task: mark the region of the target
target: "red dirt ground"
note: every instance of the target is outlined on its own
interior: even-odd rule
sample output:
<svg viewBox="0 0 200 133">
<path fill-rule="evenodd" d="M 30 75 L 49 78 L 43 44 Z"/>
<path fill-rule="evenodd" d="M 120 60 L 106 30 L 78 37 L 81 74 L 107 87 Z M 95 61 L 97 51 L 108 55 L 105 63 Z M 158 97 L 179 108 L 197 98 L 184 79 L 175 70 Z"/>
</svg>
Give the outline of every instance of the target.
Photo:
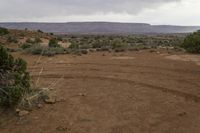
<svg viewBox="0 0 200 133">
<path fill-rule="evenodd" d="M 51 105 L 45 104 L 43 108 L 33 110 L 29 115 L 23 118 L 13 118 L 7 117 L 6 121 L 0 123 L 0 133 L 89 133 L 200 133 L 200 68 L 199 63 L 200 55 L 195 55 L 195 60 L 192 60 L 193 55 L 187 55 L 187 59 L 191 57 L 191 60 L 179 60 L 179 58 L 173 58 L 167 53 L 163 51 L 160 53 L 151 53 L 148 51 L 142 51 L 138 52 L 116 53 L 92 53 L 82 56 L 64 55 L 60 55 L 53 57 L 42 57 L 39 63 L 35 66 L 38 56 L 15 54 L 27 60 L 29 64 L 29 70 L 34 78 L 37 78 L 40 70 L 44 68 L 40 78 L 39 86 L 43 87 L 47 87 L 58 79 L 60 79 L 54 88 L 57 92 L 58 97 L 64 98 L 67 100 Z M 185 53 L 176 53 L 175 57 L 180 57 L 181 59 L 185 57 Z"/>
</svg>

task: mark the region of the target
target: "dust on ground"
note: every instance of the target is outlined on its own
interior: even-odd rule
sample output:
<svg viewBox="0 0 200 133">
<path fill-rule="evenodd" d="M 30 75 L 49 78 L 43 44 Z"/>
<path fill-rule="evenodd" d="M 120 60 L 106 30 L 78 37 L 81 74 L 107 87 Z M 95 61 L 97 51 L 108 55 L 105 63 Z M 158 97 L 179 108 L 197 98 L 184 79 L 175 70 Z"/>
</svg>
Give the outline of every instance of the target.
<svg viewBox="0 0 200 133">
<path fill-rule="evenodd" d="M 16 53 L 14 57 L 22 57 L 28 61 L 28 68 L 33 79 L 37 79 L 41 68 L 45 68 L 40 76 L 39 86 L 46 87 L 54 83 L 60 79 L 58 84 L 54 88 L 57 92 L 58 96 L 67 99 L 63 102 L 59 102 L 52 105 L 43 105 L 42 108 L 33 110 L 28 116 L 21 118 L 6 117 L 6 121 L 0 122 L 0 133 L 59 133 L 63 132 L 70 133 L 155 133 L 200 133 L 200 66 L 189 62 L 197 59 L 188 59 L 188 55 L 183 54 L 175 55 L 171 55 L 167 53 L 159 53 L 167 56 L 161 56 L 156 53 L 151 53 L 148 51 L 139 52 L 127 52 L 122 54 L 124 55 L 103 52 L 91 53 L 87 55 L 80 56 L 70 55 L 58 55 L 54 57 L 42 57 L 40 61 L 35 65 L 39 56 L 25 55 Z M 195 55 L 195 58 L 199 58 L 199 55 Z"/>
<path fill-rule="evenodd" d="M 191 55 L 185 54 L 187 55 L 171 55 L 166 57 L 167 59 L 178 60 L 192 62 L 197 63 L 195 64 L 200 65 L 200 55 L 193 55 L 189 54 Z"/>
</svg>

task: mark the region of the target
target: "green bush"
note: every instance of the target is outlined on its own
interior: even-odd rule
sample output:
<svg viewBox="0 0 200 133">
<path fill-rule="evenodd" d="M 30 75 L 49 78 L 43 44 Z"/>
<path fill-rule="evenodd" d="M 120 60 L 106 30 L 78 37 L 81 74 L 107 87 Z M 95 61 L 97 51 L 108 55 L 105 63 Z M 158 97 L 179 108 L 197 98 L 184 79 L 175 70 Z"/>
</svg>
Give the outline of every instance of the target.
<svg viewBox="0 0 200 133">
<path fill-rule="evenodd" d="M 41 43 L 43 41 L 38 37 L 36 37 L 34 41 L 36 43 Z"/>
<path fill-rule="evenodd" d="M 116 39 L 110 44 L 112 45 L 112 49 L 120 49 L 128 47 L 127 46 L 127 44 L 123 43 L 124 42 L 120 39 Z"/>
<path fill-rule="evenodd" d="M 64 48 L 60 47 L 54 47 L 56 48 L 53 47 L 51 48 L 46 48 L 43 53 L 43 56 L 53 56 L 57 54 L 64 54 L 65 50 Z"/>
<path fill-rule="evenodd" d="M 26 72 L 27 65 L 25 61 L 21 59 L 15 59 L 9 54 L 8 53 L 6 49 L 1 46 L 0 47 L 0 104 L 1 106 L 12 107 L 16 106 L 19 103 L 23 96 L 29 92 L 30 92 L 30 79 L 29 74 L 30 73 Z"/>
<path fill-rule="evenodd" d="M 60 36 L 58 36 L 57 39 L 59 41 L 63 41 L 63 38 Z"/>
<path fill-rule="evenodd" d="M 65 49 L 61 47 L 48 47 L 42 46 L 38 44 L 36 44 L 32 46 L 26 49 L 25 48 L 26 53 L 30 53 L 34 55 L 40 55 L 42 54 L 44 56 L 54 56 L 56 54 L 63 54 L 65 51 Z"/>
<path fill-rule="evenodd" d="M 9 31 L 5 28 L 0 27 L 0 36 L 4 35 L 9 34 Z"/>
<path fill-rule="evenodd" d="M 74 42 L 73 41 L 69 47 L 71 49 L 79 49 L 79 44 L 78 44 Z"/>
<path fill-rule="evenodd" d="M 49 45 L 48 43 L 49 47 L 61 47 L 58 45 L 58 41 L 54 38 L 53 38 L 49 40 Z"/>
<path fill-rule="evenodd" d="M 33 45 L 29 43 L 24 43 L 21 47 L 22 49 L 26 49 L 31 47 Z"/>
<path fill-rule="evenodd" d="M 9 36 L 7 40 L 7 42 L 12 43 L 18 43 L 17 38 L 12 36 Z"/>
<path fill-rule="evenodd" d="M 82 49 L 80 52 L 83 54 L 88 54 L 88 51 L 86 49 Z"/>
<path fill-rule="evenodd" d="M 36 31 L 39 33 L 43 33 L 43 31 L 39 29 Z"/>
<path fill-rule="evenodd" d="M 182 45 L 183 48 L 187 51 L 193 53 L 200 53 L 200 30 L 196 32 L 194 32 L 194 33 L 187 36 L 184 41 Z"/>
<path fill-rule="evenodd" d="M 47 47 L 44 47 L 38 44 L 36 44 L 26 49 L 25 50 L 26 53 L 30 53 L 34 55 L 39 55 L 43 53 L 46 48 Z"/>
<path fill-rule="evenodd" d="M 33 39 L 29 38 L 26 40 L 26 43 L 34 44 L 35 42 Z"/>
</svg>

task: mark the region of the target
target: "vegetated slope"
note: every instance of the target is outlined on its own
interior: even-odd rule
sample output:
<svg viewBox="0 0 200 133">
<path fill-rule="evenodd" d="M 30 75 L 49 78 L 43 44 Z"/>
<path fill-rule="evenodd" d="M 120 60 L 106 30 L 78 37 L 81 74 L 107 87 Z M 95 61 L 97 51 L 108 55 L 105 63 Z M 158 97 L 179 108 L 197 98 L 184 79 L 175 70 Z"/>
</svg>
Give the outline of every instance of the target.
<svg viewBox="0 0 200 133">
<path fill-rule="evenodd" d="M 54 37 L 54 36 L 47 33 L 43 33 L 38 31 L 32 31 L 24 30 L 8 29 L 8 31 L 9 33 L 5 35 L 1 36 L 0 37 L 0 43 L 5 46 L 17 46 L 22 44 L 26 42 L 26 40 L 31 39 L 39 38 L 43 40 L 43 41 L 47 40 L 47 41 L 52 38 Z"/>
<path fill-rule="evenodd" d="M 42 31 L 47 32 L 61 33 L 76 34 L 129 34 L 138 33 L 142 34 L 147 33 L 182 33 L 193 32 L 199 29 L 200 29 L 200 26 L 181 26 L 161 25 L 153 25 L 142 23 L 124 23 L 104 22 L 79 22 L 59 23 L 31 23 L 24 22 L 22 23 L 0 23 L 0 27 L 5 27 L 11 29 L 23 29 L 27 28 L 33 30 L 41 29 Z"/>
</svg>

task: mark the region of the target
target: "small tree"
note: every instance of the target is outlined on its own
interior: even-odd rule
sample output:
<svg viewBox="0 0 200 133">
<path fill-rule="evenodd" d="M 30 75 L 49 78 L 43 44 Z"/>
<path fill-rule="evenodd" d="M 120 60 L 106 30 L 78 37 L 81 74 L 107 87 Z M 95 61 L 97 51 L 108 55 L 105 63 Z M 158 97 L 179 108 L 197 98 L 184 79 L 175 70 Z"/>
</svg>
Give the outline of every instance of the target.
<svg viewBox="0 0 200 133">
<path fill-rule="evenodd" d="M 4 35 L 9 34 L 9 31 L 5 28 L 0 27 L 0 36 Z"/>
<path fill-rule="evenodd" d="M 186 51 L 193 53 L 200 53 L 200 30 L 197 30 L 199 31 L 192 33 L 194 34 L 190 34 L 190 35 L 186 37 L 182 45 L 183 48 L 187 50 Z"/>
<path fill-rule="evenodd" d="M 0 47 L 0 105 L 10 107 L 16 106 L 20 101 L 24 95 L 30 91 L 30 79 L 29 74 L 30 73 L 26 72 L 27 65 L 25 61 L 21 59 L 14 59 L 12 55 L 8 54 L 7 50 L 1 46 Z"/>
</svg>

